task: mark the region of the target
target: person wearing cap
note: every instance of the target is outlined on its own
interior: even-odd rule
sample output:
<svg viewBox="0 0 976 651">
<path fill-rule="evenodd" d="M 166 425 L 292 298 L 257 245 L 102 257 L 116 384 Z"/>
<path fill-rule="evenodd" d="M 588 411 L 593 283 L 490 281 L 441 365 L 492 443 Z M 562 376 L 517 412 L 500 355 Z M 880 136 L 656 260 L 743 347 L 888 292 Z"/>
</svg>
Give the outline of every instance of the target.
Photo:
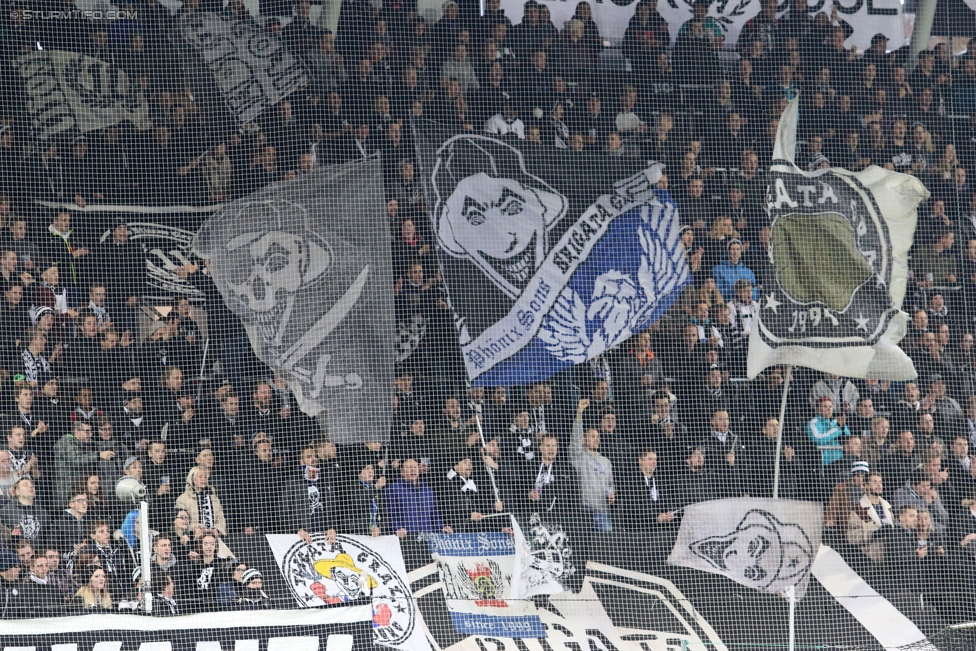
<svg viewBox="0 0 976 651">
<path fill-rule="evenodd" d="M 833 530 L 838 524 L 843 525 L 847 522 L 851 510 L 858 504 L 865 493 L 865 482 L 871 470 L 871 465 L 866 461 L 858 459 L 852 462 L 848 479 L 838 483 L 834 486 L 825 511 L 825 526 Z"/>
<path fill-rule="evenodd" d="M 92 425 L 85 421 L 80 420 L 74 422 L 71 433 L 63 435 L 55 446 L 54 454 L 58 492 L 61 503 L 66 503 L 70 497 L 69 492 L 79 479 L 87 478 L 87 471 L 101 460 L 110 461 L 115 457 L 116 452 L 110 449 L 105 449 L 99 452 L 92 443 Z"/>
<path fill-rule="evenodd" d="M 833 418 L 834 404 L 832 399 L 828 396 L 820 396 L 816 402 L 816 415 L 807 424 L 805 429 L 807 436 L 821 451 L 822 463 L 826 466 L 842 457 L 842 452 L 836 448 L 841 437 L 850 437 L 850 432 L 846 425 L 846 414 L 841 413 L 838 419 Z"/>
<path fill-rule="evenodd" d="M 18 581 L 22 566 L 19 559 L 13 551 L 4 547 L 0 551 L 0 619 L 16 619 L 27 616 L 29 606 L 25 599 L 23 582 Z"/>
</svg>

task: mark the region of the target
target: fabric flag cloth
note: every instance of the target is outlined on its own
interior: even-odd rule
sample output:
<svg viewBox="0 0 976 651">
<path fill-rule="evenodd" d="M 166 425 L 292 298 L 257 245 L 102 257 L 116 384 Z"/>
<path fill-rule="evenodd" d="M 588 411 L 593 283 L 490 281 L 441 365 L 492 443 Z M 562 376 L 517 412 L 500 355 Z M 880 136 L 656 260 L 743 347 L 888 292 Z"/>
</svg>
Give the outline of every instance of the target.
<svg viewBox="0 0 976 651">
<path fill-rule="evenodd" d="M 577 157 L 562 159 L 558 149 L 551 160 L 516 148 L 516 144 L 481 135 L 452 135 L 430 122 L 414 122 L 415 136 L 442 270 L 469 380 L 476 386 L 524 384 L 545 379 L 561 369 L 589 360 L 654 323 L 673 303 L 692 278 L 680 240 L 677 208 L 667 192 L 655 188 L 662 172 L 658 164 L 617 179 L 606 172 L 612 166 L 585 167 Z"/>
<path fill-rule="evenodd" d="M 799 99 L 793 99 L 780 120 L 767 191 L 767 208 L 772 226 L 769 258 L 775 269 L 775 279 L 762 289 L 757 321 L 749 338 L 748 377 L 753 379 L 765 368 L 776 365 L 799 365 L 842 376 L 903 381 L 917 377 L 913 362 L 897 345 L 906 334 L 909 317 L 901 310 L 908 278 L 908 256 L 916 225 L 918 204 L 930 195 L 917 178 L 874 166 L 857 173 L 840 168 L 827 168 L 805 173 L 794 164 Z"/>
<path fill-rule="evenodd" d="M 526 599 L 536 595 L 555 594 L 572 590 L 573 583 L 579 579 L 576 568 L 580 564 L 575 557 L 567 535 L 560 525 L 550 522 L 540 513 L 533 513 L 524 522 L 529 533 L 527 538 L 517 517 L 511 516 L 513 536 L 517 559 L 517 570 L 513 578 L 513 593 L 520 598 Z"/>
<path fill-rule="evenodd" d="M 476 534 L 431 534 L 427 536 L 431 556 L 437 564 L 444 590 L 446 604 L 456 631 L 461 634 L 488 635 L 515 638 L 545 638 L 546 633 L 533 601 L 519 597 L 514 579 L 518 574 L 518 561 L 516 544 L 512 537 L 503 533 L 480 533 Z"/>
<path fill-rule="evenodd" d="M 28 101 L 27 107 L 35 137 L 41 140 L 47 140 L 73 128 L 82 133 L 108 128 L 127 121 L 139 130 L 145 131 L 152 127 L 147 99 L 141 88 L 122 70 L 104 61 L 75 52 L 49 50 L 31 52 L 16 58 L 16 68 L 23 82 Z"/>
<path fill-rule="evenodd" d="M 256 356 L 287 381 L 304 413 L 318 417 L 333 442 L 340 443 L 387 440 L 390 428 L 393 378 L 393 345 L 389 338 L 373 334 L 393 331 L 392 271 L 388 221 L 385 214 L 381 162 L 376 159 L 316 170 L 293 181 L 275 184 L 230 204 L 203 224 L 190 249 L 210 264 L 210 273 L 228 308 L 241 318 Z"/>
<path fill-rule="evenodd" d="M 294 534 L 266 535 L 267 540 L 283 577 L 301 609 L 367 603 L 372 603 L 374 643 L 404 651 L 431 651 L 411 590 L 398 538 L 394 536 L 378 536 L 338 535 L 331 544 L 324 533 L 311 533 L 311 544 Z"/>
<path fill-rule="evenodd" d="M 300 61 L 290 53 L 273 33 L 235 17 L 209 12 L 198 12 L 183 16 L 179 28 L 183 39 L 197 50 L 214 77 L 227 105 L 242 124 L 248 124 L 268 108 L 275 105 L 294 91 L 308 83 L 308 77 Z"/>
<path fill-rule="evenodd" d="M 794 585 L 797 599 L 801 599 L 809 582 L 809 574 L 820 547 L 823 524 L 822 504 L 801 501 L 745 498 L 734 498 L 697 503 L 685 508 L 676 542 L 668 558 L 668 563 L 722 575 L 740 584 L 760 591 L 777 594 Z"/>
</svg>

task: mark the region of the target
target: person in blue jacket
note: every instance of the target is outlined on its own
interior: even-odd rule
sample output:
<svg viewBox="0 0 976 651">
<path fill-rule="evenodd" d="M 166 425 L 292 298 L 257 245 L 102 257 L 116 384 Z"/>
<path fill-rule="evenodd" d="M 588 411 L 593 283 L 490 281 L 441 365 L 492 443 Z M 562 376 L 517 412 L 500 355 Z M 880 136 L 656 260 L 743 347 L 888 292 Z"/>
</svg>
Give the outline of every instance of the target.
<svg viewBox="0 0 976 651">
<path fill-rule="evenodd" d="M 843 453 L 841 447 L 840 436 L 850 437 L 851 433 L 846 425 L 846 414 L 842 413 L 838 419 L 833 419 L 833 402 L 831 398 L 823 396 L 817 400 L 816 407 L 817 415 L 807 423 L 806 430 L 808 437 L 821 451 L 823 465 L 826 466 L 842 457 Z"/>
<path fill-rule="evenodd" d="M 738 239 L 731 239 L 727 246 L 727 258 L 721 263 L 712 268 L 712 274 L 720 293 L 726 301 L 731 301 L 735 296 L 734 286 L 737 280 L 747 280 L 753 285 L 753 300 L 758 300 L 759 296 L 755 273 L 741 261 L 743 251 L 742 242 Z"/>
</svg>

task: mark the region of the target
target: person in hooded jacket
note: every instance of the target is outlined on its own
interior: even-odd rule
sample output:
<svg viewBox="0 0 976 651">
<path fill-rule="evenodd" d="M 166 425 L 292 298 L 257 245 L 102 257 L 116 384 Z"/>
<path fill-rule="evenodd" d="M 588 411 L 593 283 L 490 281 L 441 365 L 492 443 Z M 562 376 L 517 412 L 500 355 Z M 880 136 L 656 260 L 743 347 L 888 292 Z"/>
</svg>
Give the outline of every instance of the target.
<svg viewBox="0 0 976 651">
<path fill-rule="evenodd" d="M 748 280 L 753 286 L 753 300 L 758 300 L 759 296 L 756 277 L 753 271 L 742 262 L 742 242 L 737 239 L 731 239 L 727 245 L 727 256 L 725 260 L 713 268 L 712 273 L 719 291 L 727 302 L 735 298 L 734 284 L 740 280 Z"/>
</svg>

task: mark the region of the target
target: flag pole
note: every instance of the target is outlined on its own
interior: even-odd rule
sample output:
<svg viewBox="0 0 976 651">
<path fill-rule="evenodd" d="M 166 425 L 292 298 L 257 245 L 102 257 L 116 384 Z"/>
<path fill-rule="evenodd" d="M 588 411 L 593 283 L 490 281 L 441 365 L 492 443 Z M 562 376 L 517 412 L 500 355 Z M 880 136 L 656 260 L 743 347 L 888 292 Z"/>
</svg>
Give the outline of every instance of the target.
<svg viewBox="0 0 976 651">
<path fill-rule="evenodd" d="M 774 474 L 773 499 L 778 499 L 781 464 L 782 444 L 785 416 L 789 389 L 791 383 L 793 367 L 787 365 L 779 416 L 779 427 L 776 445 L 776 450 L 774 464 Z"/>
<path fill-rule="evenodd" d="M 795 617 L 796 603 L 795 586 L 791 585 L 787 591 L 789 599 L 789 651 L 795 651 Z"/>
<path fill-rule="evenodd" d="M 779 499 L 779 486 L 785 417 L 789 390 L 792 378 L 793 366 L 787 366 L 782 395 L 779 416 L 779 424 L 774 465 L 773 499 Z M 786 592 L 789 602 L 789 651 L 795 651 L 795 617 L 796 603 L 795 586 L 790 585 Z"/>
</svg>

